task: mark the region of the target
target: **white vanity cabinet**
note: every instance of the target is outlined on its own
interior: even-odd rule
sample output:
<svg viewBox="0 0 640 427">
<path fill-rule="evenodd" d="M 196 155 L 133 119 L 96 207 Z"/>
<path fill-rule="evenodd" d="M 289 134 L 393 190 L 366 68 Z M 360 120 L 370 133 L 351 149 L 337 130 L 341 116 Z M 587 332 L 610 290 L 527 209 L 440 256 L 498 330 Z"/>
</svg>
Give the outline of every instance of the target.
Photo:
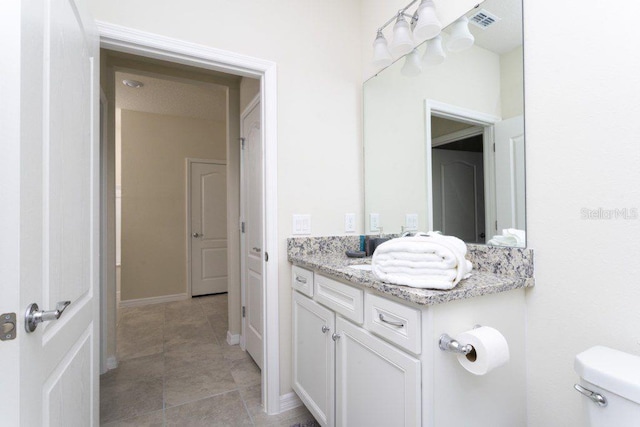
<svg viewBox="0 0 640 427">
<path fill-rule="evenodd" d="M 518 290 L 427 306 L 420 306 L 399 300 L 371 290 L 344 283 L 296 266 L 293 277 L 306 277 L 306 285 L 313 283 L 313 291 L 307 286 L 293 292 L 293 389 L 322 426 L 353 427 L 398 426 L 449 427 L 512 427 L 526 424 L 524 377 L 524 292 Z M 504 334 L 510 346 L 511 362 L 484 376 L 476 376 L 461 368 L 454 354 L 441 351 L 438 347 L 439 336 L 444 333 L 454 336 L 477 324 L 495 327 Z"/>
<path fill-rule="evenodd" d="M 420 361 L 412 357 L 339 316 L 336 322 L 336 330 L 339 337 L 336 342 L 336 426 L 419 426 L 421 419 Z"/>
</svg>

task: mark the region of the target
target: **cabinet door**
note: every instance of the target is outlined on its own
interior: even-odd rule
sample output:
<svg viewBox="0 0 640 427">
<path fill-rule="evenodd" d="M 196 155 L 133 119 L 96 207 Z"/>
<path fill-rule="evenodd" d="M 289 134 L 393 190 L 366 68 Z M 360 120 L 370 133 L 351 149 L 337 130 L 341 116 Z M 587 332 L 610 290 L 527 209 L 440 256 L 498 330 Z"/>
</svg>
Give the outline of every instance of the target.
<svg viewBox="0 0 640 427">
<path fill-rule="evenodd" d="M 294 290 L 293 295 L 293 388 L 319 423 L 323 426 L 334 426 L 335 346 L 331 336 L 335 329 L 335 314 Z"/>
<path fill-rule="evenodd" d="M 360 426 L 419 426 L 421 422 L 421 402 L 420 361 L 414 358 L 342 318 L 336 320 L 336 329 L 340 337 L 336 344 L 336 425 L 345 427 Z"/>
</svg>

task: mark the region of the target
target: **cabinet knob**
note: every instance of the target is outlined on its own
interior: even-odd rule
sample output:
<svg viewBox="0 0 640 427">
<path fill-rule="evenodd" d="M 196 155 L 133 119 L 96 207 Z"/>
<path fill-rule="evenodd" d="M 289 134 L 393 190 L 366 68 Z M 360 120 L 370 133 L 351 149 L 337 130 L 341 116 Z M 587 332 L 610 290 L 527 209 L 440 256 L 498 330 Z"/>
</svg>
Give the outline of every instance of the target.
<svg viewBox="0 0 640 427">
<path fill-rule="evenodd" d="M 341 336 L 339 334 L 335 333 L 333 333 L 331 337 L 332 337 L 333 340 L 337 342 L 340 338 Z"/>
<path fill-rule="evenodd" d="M 326 325 L 323 325 L 321 330 L 323 331 L 321 332 L 326 334 L 329 330 L 330 332 L 330 327 L 329 329 Z"/>
</svg>

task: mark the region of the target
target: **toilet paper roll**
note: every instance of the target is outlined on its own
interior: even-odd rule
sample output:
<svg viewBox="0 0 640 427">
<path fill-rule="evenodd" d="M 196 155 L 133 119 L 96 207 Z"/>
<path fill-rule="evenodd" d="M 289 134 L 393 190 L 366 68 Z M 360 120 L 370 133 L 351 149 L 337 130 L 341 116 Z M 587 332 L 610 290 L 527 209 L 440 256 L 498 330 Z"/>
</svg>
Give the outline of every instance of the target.
<svg viewBox="0 0 640 427">
<path fill-rule="evenodd" d="M 471 344 L 475 350 L 467 355 L 458 355 L 458 361 L 466 370 L 476 375 L 484 375 L 496 368 L 505 364 L 509 361 L 509 349 L 508 344 L 505 338 L 498 330 L 487 326 L 483 326 L 460 334 L 455 339 L 462 345 Z"/>
</svg>

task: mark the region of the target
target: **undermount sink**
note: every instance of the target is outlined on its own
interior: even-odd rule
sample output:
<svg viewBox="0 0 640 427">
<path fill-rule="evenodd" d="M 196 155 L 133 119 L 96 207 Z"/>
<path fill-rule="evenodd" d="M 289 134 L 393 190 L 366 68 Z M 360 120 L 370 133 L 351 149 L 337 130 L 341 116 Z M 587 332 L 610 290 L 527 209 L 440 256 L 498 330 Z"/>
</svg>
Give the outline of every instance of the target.
<svg viewBox="0 0 640 427">
<path fill-rule="evenodd" d="M 358 264 L 356 265 L 349 265 L 348 267 L 353 269 L 366 271 L 370 271 L 372 270 L 372 266 L 369 264 Z"/>
</svg>

